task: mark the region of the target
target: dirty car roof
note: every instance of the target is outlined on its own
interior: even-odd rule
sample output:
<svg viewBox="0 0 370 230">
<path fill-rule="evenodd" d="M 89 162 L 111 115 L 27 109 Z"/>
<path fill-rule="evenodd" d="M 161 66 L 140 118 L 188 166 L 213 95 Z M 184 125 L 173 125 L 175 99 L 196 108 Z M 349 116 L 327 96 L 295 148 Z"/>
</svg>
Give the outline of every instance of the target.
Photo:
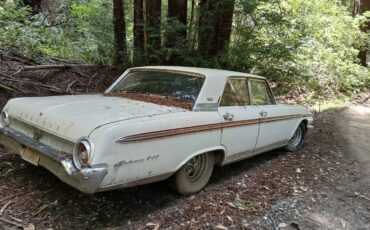
<svg viewBox="0 0 370 230">
<path fill-rule="evenodd" d="M 131 68 L 131 70 L 146 70 L 144 69 L 151 70 L 157 70 L 178 71 L 191 73 L 195 73 L 203 75 L 207 77 L 228 77 L 233 76 L 250 77 L 262 79 L 266 79 L 265 78 L 260 76 L 247 73 L 232 71 L 216 69 L 204 68 L 193 67 L 175 66 L 147 66 L 143 67 L 139 67 Z"/>
</svg>

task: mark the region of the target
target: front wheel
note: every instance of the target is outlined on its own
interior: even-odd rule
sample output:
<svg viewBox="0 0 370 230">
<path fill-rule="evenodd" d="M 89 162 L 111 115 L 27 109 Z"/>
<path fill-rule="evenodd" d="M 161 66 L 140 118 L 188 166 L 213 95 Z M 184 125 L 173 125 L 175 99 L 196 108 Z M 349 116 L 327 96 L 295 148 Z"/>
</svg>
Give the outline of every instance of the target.
<svg viewBox="0 0 370 230">
<path fill-rule="evenodd" d="M 172 176 L 169 180 L 169 184 L 171 188 L 180 194 L 184 195 L 188 195 L 196 193 L 203 189 L 207 184 L 211 176 L 213 170 L 214 164 L 214 157 L 213 153 L 206 153 L 199 155 L 192 158 Z"/>
<path fill-rule="evenodd" d="M 306 127 L 304 123 L 301 123 L 297 128 L 293 135 L 289 141 L 289 142 L 285 147 L 286 150 L 293 152 L 297 151 L 301 149 L 303 145 L 305 136 L 306 134 Z"/>
</svg>

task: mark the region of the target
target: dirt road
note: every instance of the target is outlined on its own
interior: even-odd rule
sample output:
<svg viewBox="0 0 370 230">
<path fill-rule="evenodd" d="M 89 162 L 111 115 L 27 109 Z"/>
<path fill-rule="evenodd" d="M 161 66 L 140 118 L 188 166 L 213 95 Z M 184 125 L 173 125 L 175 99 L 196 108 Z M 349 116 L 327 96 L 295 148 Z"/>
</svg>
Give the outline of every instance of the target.
<svg viewBox="0 0 370 230">
<path fill-rule="evenodd" d="M 314 129 L 308 134 L 304 148 L 297 153 L 289 153 L 282 150 L 277 150 L 222 168 L 217 168 L 207 189 L 194 196 L 186 197 L 177 196 L 170 191 L 165 182 L 127 189 L 101 193 L 93 195 L 85 195 L 64 184 L 42 167 L 35 167 L 23 161 L 16 155 L 0 148 L 0 207 L 3 211 L 0 221 L 0 229 L 12 227 L 16 224 L 23 226 L 35 225 L 37 229 L 51 228 L 56 229 L 100 229 L 104 228 L 123 229 L 153 229 L 158 226 L 162 229 L 325 229 L 370 229 L 370 181 L 367 172 L 369 159 L 370 105 L 354 105 L 339 111 L 328 111 L 315 115 Z M 2 219 L 10 220 L 13 224 L 4 222 Z"/>
<path fill-rule="evenodd" d="M 265 217 L 271 217 L 270 221 L 275 219 L 280 223 L 275 226 L 283 229 L 370 229 L 370 102 L 362 104 L 353 104 L 348 106 L 334 116 L 334 134 L 331 141 L 327 143 L 328 146 L 339 145 L 340 150 L 336 151 L 337 157 L 335 161 L 342 157 L 347 163 L 338 161 L 334 164 L 341 165 L 348 164 L 338 171 L 338 177 L 313 193 L 303 196 L 291 197 L 277 202 Z M 318 123 L 316 128 L 321 128 Z"/>
<path fill-rule="evenodd" d="M 345 109 L 342 114 L 343 115 L 339 120 L 338 126 L 348 145 L 347 148 L 348 153 L 361 163 L 370 177 L 370 100 L 363 104 L 352 105 Z"/>
</svg>

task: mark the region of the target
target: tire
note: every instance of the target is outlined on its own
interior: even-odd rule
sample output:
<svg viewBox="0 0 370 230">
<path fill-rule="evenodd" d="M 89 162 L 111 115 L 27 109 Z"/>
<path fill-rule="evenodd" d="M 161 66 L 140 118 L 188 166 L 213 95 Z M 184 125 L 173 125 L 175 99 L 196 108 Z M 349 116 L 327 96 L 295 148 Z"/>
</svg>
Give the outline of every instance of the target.
<svg viewBox="0 0 370 230">
<path fill-rule="evenodd" d="M 307 131 L 305 124 L 302 122 L 297 128 L 293 135 L 289 141 L 289 143 L 284 147 L 286 151 L 295 152 L 301 149 L 303 145 L 305 136 Z"/>
<path fill-rule="evenodd" d="M 171 188 L 176 192 L 182 195 L 189 195 L 194 194 L 202 190 L 207 184 L 212 174 L 213 169 L 214 165 L 214 153 L 205 153 L 200 155 L 196 156 L 191 159 L 172 176 L 169 180 L 169 184 Z"/>
</svg>

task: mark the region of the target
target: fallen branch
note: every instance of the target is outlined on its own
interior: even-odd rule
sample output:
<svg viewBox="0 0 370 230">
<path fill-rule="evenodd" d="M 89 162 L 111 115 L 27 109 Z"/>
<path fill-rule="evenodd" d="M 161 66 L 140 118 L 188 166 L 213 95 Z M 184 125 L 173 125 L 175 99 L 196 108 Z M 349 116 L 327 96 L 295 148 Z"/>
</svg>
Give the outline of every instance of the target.
<svg viewBox="0 0 370 230">
<path fill-rule="evenodd" d="M 25 64 L 31 65 L 32 63 L 27 60 L 26 60 L 16 57 L 6 54 L 2 56 L 4 56 L 4 57 L 10 60 L 14 60 Z"/>
<path fill-rule="evenodd" d="M 55 62 L 73 64 L 78 64 L 76 63 L 83 64 L 80 62 L 74 61 L 66 59 L 55 57 L 50 57 L 49 60 L 51 60 Z"/>
<path fill-rule="evenodd" d="M 27 71 L 39 70 L 48 69 L 62 69 L 77 68 L 92 67 L 96 67 L 96 65 L 92 64 L 54 64 L 52 65 L 47 65 L 29 66 L 24 66 L 22 69 L 22 70 Z"/>
<path fill-rule="evenodd" d="M 28 227 L 28 226 L 23 225 L 10 220 L 6 219 L 2 217 L 0 217 L 0 220 L 8 224 L 10 224 L 17 227 L 24 229 Z"/>
<path fill-rule="evenodd" d="M 0 88 L 10 91 L 14 91 L 14 89 L 8 86 L 1 84 L 0 83 Z"/>
<path fill-rule="evenodd" d="M 55 91 L 53 92 L 63 93 L 67 92 L 57 87 L 41 83 L 34 82 L 21 80 L 8 78 L 6 77 L 0 77 L 1 80 L 9 81 L 13 82 L 26 83 L 35 85 L 47 88 L 50 90 Z"/>
<path fill-rule="evenodd" d="M 0 202 L 5 201 L 5 200 L 13 198 L 15 195 L 10 195 L 8 196 L 1 199 L 0 198 Z"/>
<path fill-rule="evenodd" d="M 58 202 L 58 200 L 54 200 L 56 201 L 46 204 L 45 204 L 42 206 L 41 207 L 39 210 L 34 213 L 32 213 L 32 216 L 35 216 L 44 211 L 45 209 L 50 208 L 55 208 L 53 207 L 57 206 Z"/>
<path fill-rule="evenodd" d="M 72 94 L 73 94 L 73 92 L 71 88 L 77 81 L 75 79 L 72 83 L 68 84 L 66 91 Z"/>
<path fill-rule="evenodd" d="M 361 193 L 355 192 L 354 194 L 359 197 L 367 200 L 368 201 L 370 201 L 370 198 L 369 198 L 364 195 L 359 194 Z"/>
<path fill-rule="evenodd" d="M 0 210 L 0 216 L 2 216 L 6 209 L 13 201 L 11 200 L 9 201 L 4 205 L 3 206 Z"/>
</svg>

